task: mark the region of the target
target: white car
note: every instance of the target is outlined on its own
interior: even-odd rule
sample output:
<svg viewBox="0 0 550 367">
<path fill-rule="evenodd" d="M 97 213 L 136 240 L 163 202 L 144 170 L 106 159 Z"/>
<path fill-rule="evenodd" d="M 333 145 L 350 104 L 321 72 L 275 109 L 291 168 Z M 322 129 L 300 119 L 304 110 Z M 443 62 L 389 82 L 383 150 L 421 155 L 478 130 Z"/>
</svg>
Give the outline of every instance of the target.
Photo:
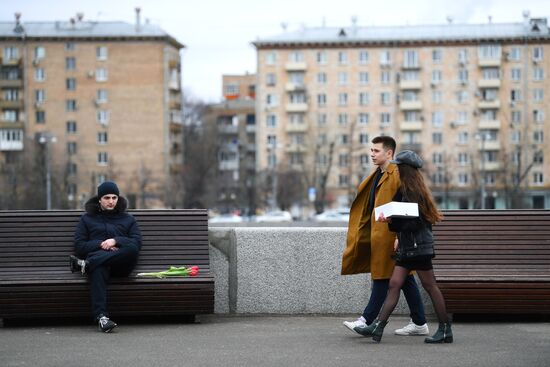
<svg viewBox="0 0 550 367">
<path fill-rule="evenodd" d="M 329 209 L 319 214 L 314 217 L 314 220 L 320 222 L 348 222 L 349 220 L 349 211 L 342 211 L 334 209 Z"/>
<path fill-rule="evenodd" d="M 292 222 L 293 220 L 291 215 L 290 212 L 286 211 L 272 211 L 256 217 L 256 222 Z"/>
<path fill-rule="evenodd" d="M 243 218 L 241 216 L 233 214 L 224 214 L 217 216 L 209 219 L 209 223 L 214 223 L 212 224 L 219 223 L 239 223 L 243 222 Z"/>
</svg>

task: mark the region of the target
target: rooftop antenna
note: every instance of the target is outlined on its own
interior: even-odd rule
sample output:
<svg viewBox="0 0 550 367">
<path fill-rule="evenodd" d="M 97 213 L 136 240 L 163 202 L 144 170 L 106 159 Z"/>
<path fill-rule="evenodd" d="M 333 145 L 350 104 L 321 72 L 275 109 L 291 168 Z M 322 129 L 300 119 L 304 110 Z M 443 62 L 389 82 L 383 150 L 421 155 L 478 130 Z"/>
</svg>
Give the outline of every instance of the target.
<svg viewBox="0 0 550 367">
<path fill-rule="evenodd" d="M 357 15 L 353 15 L 351 18 L 352 24 L 354 28 L 356 27 L 358 19 L 358 16 Z"/>
<path fill-rule="evenodd" d="M 141 8 L 139 7 L 135 7 L 136 21 L 136 31 L 140 31 L 141 22 L 140 17 Z"/>
<path fill-rule="evenodd" d="M 446 19 L 448 23 L 448 24 L 452 24 L 454 20 L 452 16 L 450 16 L 450 15 L 446 17 Z"/>
<path fill-rule="evenodd" d="M 83 20 L 84 14 L 83 12 L 77 12 L 76 15 L 78 21 L 81 22 Z"/>
<path fill-rule="evenodd" d="M 15 25 L 14 32 L 17 33 L 22 33 L 24 32 L 24 28 L 21 23 L 20 19 L 22 14 L 19 12 L 17 12 L 13 15 L 15 15 L 16 24 Z"/>
</svg>

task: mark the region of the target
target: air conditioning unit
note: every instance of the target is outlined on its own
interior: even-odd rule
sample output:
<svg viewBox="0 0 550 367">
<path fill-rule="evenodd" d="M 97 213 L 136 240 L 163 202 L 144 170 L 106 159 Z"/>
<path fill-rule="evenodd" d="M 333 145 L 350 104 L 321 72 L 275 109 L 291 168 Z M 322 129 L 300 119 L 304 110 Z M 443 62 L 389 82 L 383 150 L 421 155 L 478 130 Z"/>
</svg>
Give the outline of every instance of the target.
<svg viewBox="0 0 550 367">
<path fill-rule="evenodd" d="M 533 59 L 533 63 L 536 65 L 537 65 L 542 61 L 538 59 L 537 59 Z"/>
<path fill-rule="evenodd" d="M 95 71 L 93 70 L 91 70 L 87 72 L 87 77 L 89 78 L 93 78 L 95 74 Z"/>
<path fill-rule="evenodd" d="M 511 100 L 509 103 L 509 104 L 511 107 L 515 107 L 516 103 L 515 101 Z"/>
<path fill-rule="evenodd" d="M 461 84 L 463 85 L 467 85 L 468 83 L 468 81 L 466 80 L 461 80 Z"/>
<path fill-rule="evenodd" d="M 41 108 L 43 106 L 44 102 L 42 101 L 36 101 L 34 104 L 35 108 Z"/>
<path fill-rule="evenodd" d="M 38 66 L 40 63 L 40 59 L 36 58 L 32 60 L 32 62 L 34 66 Z"/>
<path fill-rule="evenodd" d="M 474 116 L 478 116 L 479 115 L 479 111 L 478 110 L 474 110 L 473 113 Z"/>
<path fill-rule="evenodd" d="M 505 61 L 510 61 L 510 53 L 508 52 L 503 52 L 503 57 Z"/>
<path fill-rule="evenodd" d="M 450 123 L 450 127 L 454 129 L 454 127 L 455 129 L 457 125 L 456 122 L 452 121 Z"/>
</svg>

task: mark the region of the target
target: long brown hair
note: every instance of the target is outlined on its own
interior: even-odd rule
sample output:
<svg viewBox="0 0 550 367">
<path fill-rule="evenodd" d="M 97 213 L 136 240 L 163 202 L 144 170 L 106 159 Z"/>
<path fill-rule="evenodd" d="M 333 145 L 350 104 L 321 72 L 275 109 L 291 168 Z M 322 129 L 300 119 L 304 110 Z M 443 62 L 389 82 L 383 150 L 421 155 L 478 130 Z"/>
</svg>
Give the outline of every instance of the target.
<svg viewBox="0 0 550 367">
<path fill-rule="evenodd" d="M 418 203 L 420 214 L 424 219 L 433 224 L 442 220 L 443 216 L 438 210 L 432 195 L 426 184 L 422 175 L 418 169 L 405 164 L 399 164 L 398 166 L 401 184 L 400 190 L 404 198 L 411 202 Z"/>
</svg>

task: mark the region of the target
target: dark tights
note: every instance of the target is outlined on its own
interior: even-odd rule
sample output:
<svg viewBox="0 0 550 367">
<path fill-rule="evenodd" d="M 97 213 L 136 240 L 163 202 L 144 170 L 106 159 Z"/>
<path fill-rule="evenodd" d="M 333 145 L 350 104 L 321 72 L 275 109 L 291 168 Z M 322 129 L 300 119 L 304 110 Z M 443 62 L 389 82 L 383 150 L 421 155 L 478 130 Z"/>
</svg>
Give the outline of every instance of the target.
<svg viewBox="0 0 550 367">
<path fill-rule="evenodd" d="M 382 309 L 379 318 L 382 321 L 387 321 L 396 306 L 399 299 L 401 289 L 410 270 L 400 266 L 395 266 L 389 284 L 389 289 Z M 416 270 L 423 287 L 428 293 L 432 301 L 437 316 L 440 323 L 445 323 L 449 321 L 443 296 L 437 285 L 433 270 Z"/>
</svg>

